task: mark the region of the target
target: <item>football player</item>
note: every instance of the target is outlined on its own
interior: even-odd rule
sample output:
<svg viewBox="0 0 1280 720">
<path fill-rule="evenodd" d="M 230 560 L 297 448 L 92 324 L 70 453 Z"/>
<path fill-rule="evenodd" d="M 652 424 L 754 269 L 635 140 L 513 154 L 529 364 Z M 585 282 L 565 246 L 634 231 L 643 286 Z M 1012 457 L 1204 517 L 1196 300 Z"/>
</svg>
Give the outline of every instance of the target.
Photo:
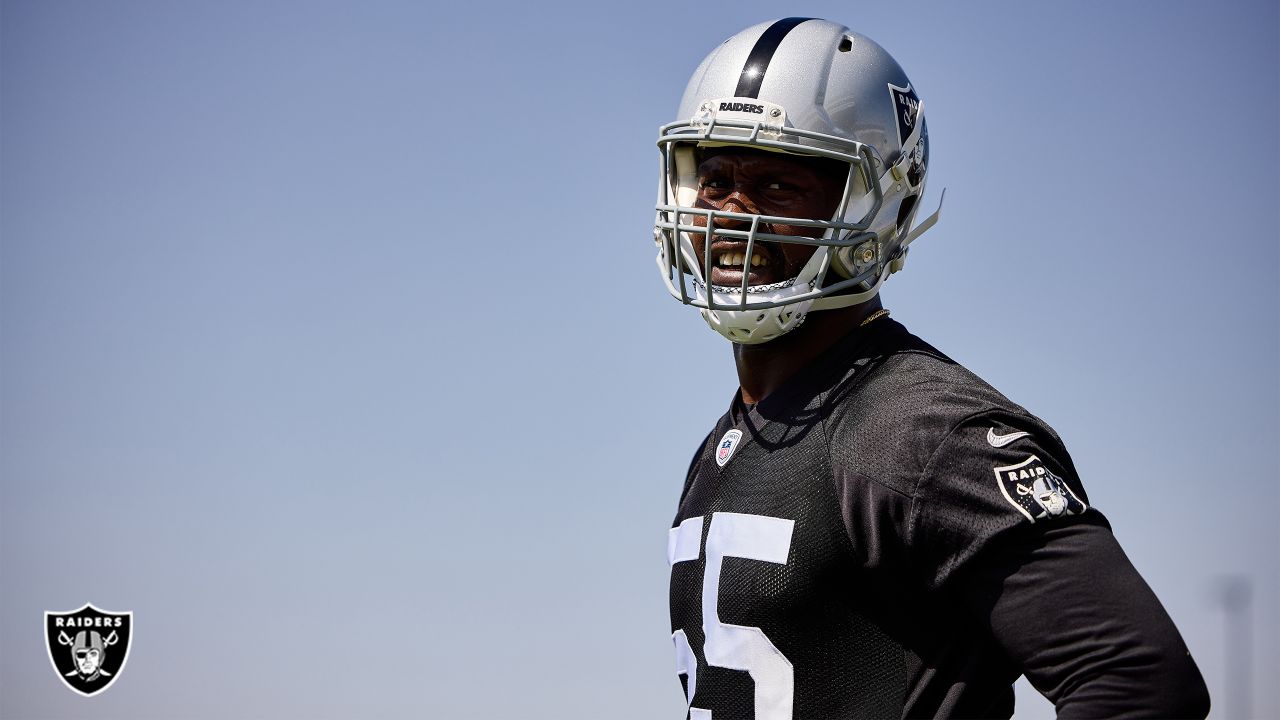
<svg viewBox="0 0 1280 720">
<path fill-rule="evenodd" d="M 1064 717 L 1204 717 L 1209 701 L 1203 680 L 1170 618 L 1117 544 L 1108 522 L 1089 502 L 1063 442 L 1049 426 L 889 318 L 877 293 L 890 274 L 902 268 L 909 246 L 937 217 L 915 223 L 928 171 L 929 143 L 921 97 L 896 61 L 875 42 L 840 25 L 819 19 L 789 18 L 750 27 L 719 45 L 693 73 L 674 122 L 660 128 L 662 174 L 654 235 L 666 288 L 732 343 L 740 388 L 693 458 L 669 536 L 671 627 L 677 666 L 692 720 L 1011 716 L 1014 682 L 1024 673 Z"/>
</svg>

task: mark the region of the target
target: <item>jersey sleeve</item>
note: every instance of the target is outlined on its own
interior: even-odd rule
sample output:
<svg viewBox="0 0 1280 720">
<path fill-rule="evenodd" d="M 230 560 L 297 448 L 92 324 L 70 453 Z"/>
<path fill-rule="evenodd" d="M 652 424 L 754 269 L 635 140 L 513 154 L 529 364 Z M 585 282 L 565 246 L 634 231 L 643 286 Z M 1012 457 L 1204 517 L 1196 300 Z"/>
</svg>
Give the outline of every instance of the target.
<svg viewBox="0 0 1280 720">
<path fill-rule="evenodd" d="M 914 564 L 931 590 L 942 587 L 995 540 L 1025 526 L 1047 527 L 1071 517 L 1097 513 L 1089 507 L 1088 499 L 1065 450 L 1052 430 L 1032 417 L 991 412 L 974 415 L 954 426 L 936 446 L 916 485 L 906 533 Z"/>
<path fill-rule="evenodd" d="M 1054 703 L 1059 717 L 1204 717 L 1209 709 L 1205 684 L 1172 620 L 1117 543 L 1105 518 L 1090 506 L 1065 450 L 1051 430 L 1032 418 L 984 415 L 964 422 L 948 435 L 930 462 L 919 484 L 910 524 L 911 554 L 926 583 L 962 601 L 1036 688 Z"/>
</svg>

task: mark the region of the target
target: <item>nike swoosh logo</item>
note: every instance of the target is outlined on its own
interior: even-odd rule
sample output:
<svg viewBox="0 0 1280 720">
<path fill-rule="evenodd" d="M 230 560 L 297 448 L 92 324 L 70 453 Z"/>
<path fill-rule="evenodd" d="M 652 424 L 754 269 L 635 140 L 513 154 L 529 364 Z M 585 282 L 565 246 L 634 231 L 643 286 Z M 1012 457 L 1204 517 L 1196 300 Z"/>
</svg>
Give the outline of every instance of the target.
<svg viewBox="0 0 1280 720">
<path fill-rule="evenodd" d="M 1000 448 L 1005 446 L 1023 437 L 1030 436 L 1029 432 L 1022 431 L 1001 435 L 997 435 L 993 428 L 989 428 L 986 437 L 987 442 L 993 447 Z"/>
</svg>

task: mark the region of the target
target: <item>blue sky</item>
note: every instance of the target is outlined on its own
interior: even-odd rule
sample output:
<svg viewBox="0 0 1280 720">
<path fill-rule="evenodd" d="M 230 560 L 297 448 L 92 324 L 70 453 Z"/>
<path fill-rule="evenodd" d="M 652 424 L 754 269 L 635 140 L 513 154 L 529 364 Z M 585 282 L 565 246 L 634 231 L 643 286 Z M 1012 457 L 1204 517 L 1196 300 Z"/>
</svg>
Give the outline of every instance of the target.
<svg viewBox="0 0 1280 720">
<path fill-rule="evenodd" d="M 876 39 L 900 60 L 925 103 L 932 139 L 929 206 L 948 188 L 943 217 L 883 292 L 893 316 L 1050 422 L 1065 439 L 1092 499 L 1181 628 L 1224 713 L 1223 614 L 1214 594 L 1224 576 L 1246 576 L 1254 585 L 1254 712 L 1280 716 L 1280 627 L 1268 609 L 1280 605 L 1275 509 L 1280 506 L 1280 295 L 1278 291 L 1280 20 L 1275 3 L 917 4 L 777 3 L 709 3 L 692 6 L 377 2 L 0 2 L 0 645 L 0 717 L 677 717 L 682 707 L 667 625 L 665 538 L 689 456 L 736 387 L 727 344 L 665 294 L 652 261 L 657 125 L 671 120 L 687 77 L 705 53 L 740 28 L 785 14 L 831 18 Z M 87 701 L 62 688 L 43 657 L 42 614 L 88 603 L 136 613 L 136 639 L 127 671 L 107 693 Z M 1045 703 L 1022 691 L 1018 717 L 1051 717 Z"/>
</svg>

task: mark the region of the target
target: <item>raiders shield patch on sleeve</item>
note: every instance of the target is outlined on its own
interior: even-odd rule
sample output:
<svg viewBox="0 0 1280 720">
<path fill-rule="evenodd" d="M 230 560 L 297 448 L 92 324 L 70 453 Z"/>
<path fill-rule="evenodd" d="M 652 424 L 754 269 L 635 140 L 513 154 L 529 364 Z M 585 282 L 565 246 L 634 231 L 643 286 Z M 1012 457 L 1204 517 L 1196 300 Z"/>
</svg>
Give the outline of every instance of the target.
<svg viewBox="0 0 1280 720">
<path fill-rule="evenodd" d="M 1064 480 L 1051 472 L 1035 455 L 1015 465 L 994 468 L 998 486 L 1006 500 L 1033 523 L 1038 519 L 1081 514 L 1087 507 L 1066 484 Z"/>
</svg>

